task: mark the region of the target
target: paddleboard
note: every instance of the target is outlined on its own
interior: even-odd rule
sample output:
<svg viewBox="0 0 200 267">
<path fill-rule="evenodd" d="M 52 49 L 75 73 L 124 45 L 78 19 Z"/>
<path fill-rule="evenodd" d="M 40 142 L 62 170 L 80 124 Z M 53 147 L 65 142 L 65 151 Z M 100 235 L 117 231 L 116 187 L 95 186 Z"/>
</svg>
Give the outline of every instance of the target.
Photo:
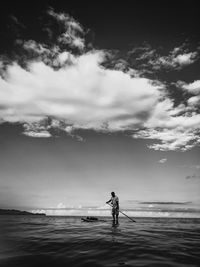
<svg viewBox="0 0 200 267">
<path fill-rule="evenodd" d="M 84 222 L 106 222 L 106 221 L 101 219 L 90 217 L 92 218 L 89 217 L 85 217 L 87 218 L 82 218 L 80 219 Z"/>
</svg>

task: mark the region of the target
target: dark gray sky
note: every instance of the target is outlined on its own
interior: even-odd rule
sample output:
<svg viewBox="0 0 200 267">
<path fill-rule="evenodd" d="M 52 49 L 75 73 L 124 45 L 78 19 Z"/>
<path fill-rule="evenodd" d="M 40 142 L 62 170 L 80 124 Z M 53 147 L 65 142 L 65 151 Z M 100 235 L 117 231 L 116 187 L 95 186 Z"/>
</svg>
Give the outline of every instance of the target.
<svg viewBox="0 0 200 267">
<path fill-rule="evenodd" d="M 8 2 L 2 7 L 3 15 L 1 19 L 0 96 L 0 208 L 33 209 L 99 207 L 104 208 L 105 201 L 109 198 L 110 191 L 116 191 L 124 208 L 131 208 L 130 203 L 151 202 L 186 202 L 199 203 L 200 181 L 200 134 L 200 78 L 199 74 L 200 56 L 200 47 L 199 30 L 197 26 L 197 10 L 195 1 L 176 3 L 168 2 L 164 4 L 159 2 L 149 3 L 134 1 L 119 4 L 102 2 L 97 4 L 87 1 L 81 5 L 75 2 L 64 2 L 44 1 L 42 3 L 21 5 Z"/>
</svg>

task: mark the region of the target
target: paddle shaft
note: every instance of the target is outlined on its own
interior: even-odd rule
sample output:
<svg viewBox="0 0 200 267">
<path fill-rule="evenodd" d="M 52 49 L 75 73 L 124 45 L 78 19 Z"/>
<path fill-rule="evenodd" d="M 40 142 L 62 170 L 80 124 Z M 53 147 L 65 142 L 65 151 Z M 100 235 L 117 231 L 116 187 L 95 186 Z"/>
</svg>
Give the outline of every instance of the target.
<svg viewBox="0 0 200 267">
<path fill-rule="evenodd" d="M 137 222 L 131 218 L 127 215 L 121 211 L 119 209 L 119 212 L 128 218 L 133 222 Z M 106 204 L 110 205 L 112 208 L 112 205 L 108 203 Z"/>
</svg>

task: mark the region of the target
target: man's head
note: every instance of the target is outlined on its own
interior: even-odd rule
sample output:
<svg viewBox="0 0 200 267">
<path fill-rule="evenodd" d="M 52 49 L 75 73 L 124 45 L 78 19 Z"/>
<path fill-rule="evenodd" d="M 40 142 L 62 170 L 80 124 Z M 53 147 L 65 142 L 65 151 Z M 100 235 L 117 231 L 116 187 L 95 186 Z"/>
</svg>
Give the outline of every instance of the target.
<svg viewBox="0 0 200 267">
<path fill-rule="evenodd" d="M 111 192 L 112 197 L 115 197 L 115 192 Z"/>
</svg>

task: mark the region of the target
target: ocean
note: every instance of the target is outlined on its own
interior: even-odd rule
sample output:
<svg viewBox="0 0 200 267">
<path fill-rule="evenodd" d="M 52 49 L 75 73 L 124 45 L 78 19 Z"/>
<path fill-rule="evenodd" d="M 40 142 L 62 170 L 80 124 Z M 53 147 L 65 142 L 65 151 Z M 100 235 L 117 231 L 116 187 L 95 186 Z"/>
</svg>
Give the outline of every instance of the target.
<svg viewBox="0 0 200 267">
<path fill-rule="evenodd" d="M 10 216 L 0 216 L 0 267 L 13 267 L 54 266 L 59 267 L 63 266 L 76 267 L 90 266 L 94 267 L 135 266 L 200 266 L 200 219 L 190 218 L 135 218 L 136 222 L 134 223 L 121 215 L 119 227 L 113 227 L 111 217 L 103 217 L 105 221 L 88 223 L 81 221 L 81 217 L 31 216 Z"/>
</svg>

